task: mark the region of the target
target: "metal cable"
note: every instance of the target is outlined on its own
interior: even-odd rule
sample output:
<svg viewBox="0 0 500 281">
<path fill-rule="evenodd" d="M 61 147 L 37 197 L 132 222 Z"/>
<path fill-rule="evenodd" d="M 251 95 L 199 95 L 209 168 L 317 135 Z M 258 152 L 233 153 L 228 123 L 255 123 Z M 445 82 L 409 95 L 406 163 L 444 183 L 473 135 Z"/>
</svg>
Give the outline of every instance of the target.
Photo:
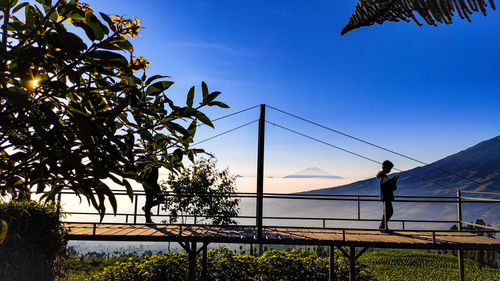
<svg viewBox="0 0 500 281">
<path fill-rule="evenodd" d="M 223 135 L 236 130 L 244 127 L 253 123 L 257 122 L 259 120 L 257 119 L 234 128 L 224 132 L 211 137 L 198 142 L 194 144 L 191 145 L 194 146 L 199 144 L 205 142 Z"/>
<path fill-rule="evenodd" d="M 301 120 L 317 126 L 328 130 L 347 137 L 358 141 L 377 148 L 394 154 L 408 159 L 433 168 L 445 173 L 452 175 L 479 185 L 478 187 L 484 186 L 492 189 L 500 191 L 500 188 L 493 187 L 487 184 L 481 183 L 473 179 L 470 179 L 450 171 L 441 168 L 431 164 L 427 163 L 406 155 L 397 152 L 380 146 L 375 144 L 353 136 L 331 128 L 325 126 L 293 114 L 276 108 L 268 105 L 266 106 L 274 110 Z"/>
<path fill-rule="evenodd" d="M 265 122 L 288 131 L 302 136 L 321 143 L 326 145 L 340 150 L 345 152 L 359 157 L 364 159 L 378 164 L 382 164 L 383 163 L 378 161 L 362 155 L 343 148 L 334 145 L 323 141 L 318 139 L 304 134 L 299 132 L 280 125 L 274 123 L 269 121 Z M 431 183 L 446 189 L 456 192 L 457 190 L 441 184 L 435 182 L 411 173 L 407 172 L 406 172 L 408 175 L 413 176 L 429 183 Z M 402 170 L 395 168 L 393 169 L 396 170 L 400 172 L 404 172 Z"/>
<path fill-rule="evenodd" d="M 216 118 L 210 121 L 215 122 L 221 120 L 225 118 L 230 117 L 234 115 L 236 115 L 243 112 L 253 109 L 260 106 L 261 105 L 255 105 L 257 106 L 250 107 L 233 113 Z M 205 125 L 206 124 L 200 123 L 202 124 L 198 124 L 198 127 Z"/>
</svg>

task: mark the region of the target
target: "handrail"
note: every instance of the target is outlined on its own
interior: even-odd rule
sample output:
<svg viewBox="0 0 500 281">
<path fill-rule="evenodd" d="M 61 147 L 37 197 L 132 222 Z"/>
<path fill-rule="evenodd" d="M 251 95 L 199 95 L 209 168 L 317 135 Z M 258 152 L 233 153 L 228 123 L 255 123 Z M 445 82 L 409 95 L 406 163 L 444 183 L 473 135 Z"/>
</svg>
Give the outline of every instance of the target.
<svg viewBox="0 0 500 281">
<path fill-rule="evenodd" d="M 327 197 L 342 197 L 340 198 L 332 198 L 307 196 L 289 195 L 287 194 L 271 195 L 264 194 L 264 198 L 273 199 L 284 199 L 307 200 L 346 201 L 380 202 L 380 199 L 363 199 L 362 197 L 378 198 L 380 196 L 374 195 L 331 195 Z M 432 203 L 456 203 L 456 197 L 443 197 L 409 196 L 395 196 L 394 202 Z M 246 193 L 249 195 L 238 195 L 242 193 L 213 193 L 201 194 L 179 193 L 171 193 L 167 192 L 165 193 L 159 193 L 158 195 L 178 197 L 184 197 L 208 195 L 215 197 L 225 197 L 248 198 L 256 198 L 255 193 Z M 466 199 L 471 199 L 468 201 L 464 200 L 460 201 L 463 203 L 475 203 L 500 202 L 498 199 L 464 197 L 460 197 Z M 431 200 L 418 200 L 396 199 L 399 198 L 426 198 Z M 115 196 L 128 196 L 128 193 L 114 193 Z M 134 193 L 134 195 L 145 196 L 145 193 Z M 71 192 L 63 192 L 60 194 L 75 194 Z M 451 200 L 441 200 L 435 198 L 445 198 Z"/>
<path fill-rule="evenodd" d="M 463 221 L 460 222 L 463 224 L 465 224 L 474 226 L 484 228 L 491 230 L 499 231 L 500 233 L 500 228 L 489 226 L 477 224 Z"/>
<path fill-rule="evenodd" d="M 297 216 L 293 217 L 279 216 L 262 216 L 260 219 L 270 221 L 297 221 L 322 222 L 323 228 L 327 228 L 327 222 L 339 221 L 360 222 L 375 222 L 380 220 L 373 218 L 361 218 L 360 202 L 381 202 L 377 195 L 327 194 L 293 194 L 265 193 L 262 199 L 289 200 L 299 200 L 357 202 L 357 216 L 352 217 L 315 217 Z M 475 203 L 498 204 L 500 200 L 496 199 L 468 197 L 463 197 L 459 191 L 456 197 L 446 196 L 437 197 L 425 196 L 396 196 L 394 202 L 398 203 L 412 203 L 457 204 L 458 216 L 456 220 L 392 219 L 391 223 L 401 223 L 401 228 L 405 230 L 407 223 L 433 224 L 437 223 L 441 224 L 446 223 L 461 225 L 462 224 L 475 225 L 470 223 L 462 222 L 461 215 L 461 208 L 462 204 Z M 209 195 L 215 197 L 229 197 L 245 199 L 253 198 L 257 198 L 257 193 L 239 193 L 235 192 L 229 193 L 201 194 L 183 193 L 179 194 L 175 194 L 171 192 L 161 193 L 162 196 L 186 197 Z M 146 196 L 145 192 L 136 192 L 132 199 L 133 209 L 133 213 L 124 212 L 115 214 L 105 213 L 105 215 L 111 215 L 124 217 L 127 223 L 130 221 L 136 224 L 138 217 L 140 218 L 144 215 L 139 210 L 138 202 L 140 197 Z M 187 219 L 195 223 L 200 219 L 208 219 L 221 217 L 217 215 L 206 216 L 182 214 L 176 217 Z M 98 215 L 97 213 L 89 212 L 62 212 L 67 215 Z M 230 218 L 240 220 L 256 219 L 258 217 L 253 215 L 248 216 L 238 215 Z M 157 209 L 152 216 L 169 218 L 169 215 L 164 212 L 160 214 L 160 208 L 158 205 Z M 128 193 L 115 193 L 116 196 L 128 196 Z M 75 193 L 66 191 L 62 194 L 73 194 Z M 498 230 L 496 227 L 489 230 Z M 476 226 L 485 228 L 486 227 L 478 225 Z"/>
<path fill-rule="evenodd" d="M 352 228 L 330 227 L 326 228 L 322 227 L 298 226 L 263 226 L 266 228 L 288 228 L 299 229 L 334 230 L 365 231 L 379 231 L 379 229 L 371 228 Z M 254 225 L 222 225 L 200 224 L 186 224 L 188 223 L 180 224 L 156 223 L 151 226 L 172 225 L 186 227 L 194 226 L 199 227 L 207 226 L 214 227 L 223 227 L 246 228 L 252 228 L 256 229 L 258 227 Z M 397 232 L 409 232 L 432 233 L 459 233 L 463 231 L 455 230 L 440 230 L 418 229 L 398 229 Z M 88 224 L 95 225 L 93 224 L 114 225 L 135 225 L 132 223 L 107 223 L 85 222 L 75 222 L 67 221 L 63 224 Z M 467 232 L 474 233 L 482 233 L 487 232 L 496 233 L 500 231 L 492 230 L 467 230 Z"/>
</svg>

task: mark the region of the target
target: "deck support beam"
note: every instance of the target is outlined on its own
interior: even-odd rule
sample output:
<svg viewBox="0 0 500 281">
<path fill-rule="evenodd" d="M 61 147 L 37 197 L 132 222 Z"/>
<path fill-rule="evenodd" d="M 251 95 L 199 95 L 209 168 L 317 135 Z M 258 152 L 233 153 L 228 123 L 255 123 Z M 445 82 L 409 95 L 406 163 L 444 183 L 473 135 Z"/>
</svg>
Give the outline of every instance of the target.
<svg viewBox="0 0 500 281">
<path fill-rule="evenodd" d="M 202 267 L 201 280 L 207 280 L 207 248 L 208 244 L 209 243 L 205 242 L 202 247 Z"/>
<path fill-rule="evenodd" d="M 355 281 L 356 279 L 356 269 L 355 265 L 356 261 L 368 248 L 369 247 L 364 247 L 357 255 L 356 252 L 356 247 L 354 246 L 350 246 L 350 250 L 348 254 L 342 247 L 338 247 L 339 251 L 343 254 L 344 257 L 348 259 L 350 263 L 349 280 L 351 281 Z"/>
<path fill-rule="evenodd" d="M 350 258 L 349 256 L 350 266 L 349 277 L 349 281 L 355 281 L 356 279 L 356 270 L 355 266 L 356 258 L 356 254 L 355 249 L 357 249 L 353 246 L 350 246 L 350 250 L 349 252 Z"/>
<path fill-rule="evenodd" d="M 196 242 L 179 242 L 179 243 L 184 249 L 187 252 L 188 256 L 188 278 L 187 280 L 191 281 L 195 281 L 196 279 L 196 257 L 198 253 L 197 248 Z"/>
<path fill-rule="evenodd" d="M 335 273 L 335 246 L 331 245 L 329 247 L 329 281 L 333 281 L 337 280 Z"/>
<path fill-rule="evenodd" d="M 457 256 L 458 260 L 458 264 L 459 280 L 461 281 L 465 281 L 465 277 L 464 262 L 463 250 L 459 250 L 456 252 L 458 252 Z"/>
</svg>

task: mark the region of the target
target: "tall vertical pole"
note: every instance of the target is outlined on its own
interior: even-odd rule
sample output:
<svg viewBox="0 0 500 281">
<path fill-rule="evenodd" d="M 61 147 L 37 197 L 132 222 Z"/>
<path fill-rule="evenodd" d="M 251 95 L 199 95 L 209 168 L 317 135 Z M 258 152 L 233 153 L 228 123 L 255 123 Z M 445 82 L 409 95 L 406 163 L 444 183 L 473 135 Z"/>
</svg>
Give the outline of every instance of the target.
<svg viewBox="0 0 500 281">
<path fill-rule="evenodd" d="M 257 168 L 257 203 L 256 218 L 256 222 L 258 233 L 257 238 L 262 240 L 263 216 L 263 190 L 264 168 L 264 147 L 265 125 L 265 104 L 260 104 L 260 112 L 258 134 L 258 145 Z M 260 248 L 262 248 L 262 244 L 260 244 Z"/>
<path fill-rule="evenodd" d="M 458 255 L 457 253 L 458 263 L 459 279 L 460 281 L 464 281 L 465 279 L 464 263 L 463 250 L 458 249 Z M 461 191 L 457 189 L 457 213 L 458 223 L 457 221 L 459 231 L 462 231 L 462 218 L 461 197 Z"/>
</svg>

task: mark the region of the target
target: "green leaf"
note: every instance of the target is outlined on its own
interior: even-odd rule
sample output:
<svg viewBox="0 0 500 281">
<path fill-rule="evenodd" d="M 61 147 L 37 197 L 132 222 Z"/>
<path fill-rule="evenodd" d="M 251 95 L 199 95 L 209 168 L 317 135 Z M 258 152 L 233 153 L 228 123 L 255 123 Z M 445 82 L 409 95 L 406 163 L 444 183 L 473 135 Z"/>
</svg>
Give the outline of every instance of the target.
<svg viewBox="0 0 500 281">
<path fill-rule="evenodd" d="M 187 97 L 187 101 L 186 103 L 188 107 L 192 108 L 194 99 L 195 92 L 195 88 L 193 85 L 189 91 Z"/>
<path fill-rule="evenodd" d="M 95 15 L 91 12 L 87 12 L 85 15 L 85 21 L 87 24 L 92 30 L 95 36 L 95 39 L 101 41 L 104 37 L 105 33 L 108 33 L 108 30 L 103 29 L 103 25 L 102 24 Z"/>
<path fill-rule="evenodd" d="M 30 4 L 28 2 L 24 2 L 18 5 L 13 9 L 12 14 L 16 13 L 17 12 L 28 5 Z"/>
<path fill-rule="evenodd" d="M 132 187 L 130 183 L 125 179 L 123 179 L 123 183 L 126 188 L 127 194 L 131 200 L 133 200 L 134 192 Z"/>
<path fill-rule="evenodd" d="M 206 83 L 203 80 L 202 83 L 202 90 L 203 100 L 205 101 L 207 97 L 209 94 L 208 88 Z"/>
<path fill-rule="evenodd" d="M 5 221 L 0 219 L 0 244 L 2 244 L 5 240 L 7 236 L 8 230 L 8 225 Z"/>
<path fill-rule="evenodd" d="M 226 104 L 222 102 L 218 101 L 214 101 L 210 103 L 207 105 L 211 106 L 215 105 L 220 107 L 223 108 L 228 108 L 230 107 Z"/>
<path fill-rule="evenodd" d="M 73 55 L 79 55 L 83 50 L 87 49 L 87 46 L 79 36 L 75 34 L 67 32 L 66 30 L 59 25 L 56 25 L 57 34 L 55 35 L 59 36 L 59 40 L 62 44 L 65 51 Z"/>
<path fill-rule="evenodd" d="M 214 128 L 214 126 L 210 119 L 203 113 L 201 112 L 197 112 L 196 116 L 195 117 L 202 122 L 202 123 L 211 127 Z"/>
<path fill-rule="evenodd" d="M 221 92 L 217 92 L 219 91 L 211 93 L 206 97 L 206 101 L 204 102 L 208 103 L 214 100 L 215 100 L 215 98 L 221 94 Z"/>
<path fill-rule="evenodd" d="M 153 76 L 147 79 L 145 85 L 147 86 L 153 82 L 155 80 L 163 78 L 171 78 L 170 76 L 156 75 Z"/>
<path fill-rule="evenodd" d="M 113 32 L 116 32 L 116 28 L 115 24 L 114 24 L 109 16 L 101 12 L 99 13 L 105 22 L 106 22 Z"/>
<path fill-rule="evenodd" d="M 168 89 L 173 83 L 172 81 L 159 81 L 161 82 L 157 82 L 149 86 L 146 92 L 147 95 L 153 96 L 158 94 Z"/>
<path fill-rule="evenodd" d="M 121 65 L 127 65 L 128 63 L 127 59 L 123 56 L 120 54 L 114 52 L 108 51 L 99 50 L 91 53 L 92 57 L 96 60 L 101 61 L 99 60 L 106 61 L 113 63 L 117 63 Z"/>
<path fill-rule="evenodd" d="M 131 52 L 133 52 L 133 45 L 126 39 L 122 37 L 117 37 L 117 38 L 108 42 L 109 43 L 116 45 L 119 49 L 124 50 Z"/>
</svg>

